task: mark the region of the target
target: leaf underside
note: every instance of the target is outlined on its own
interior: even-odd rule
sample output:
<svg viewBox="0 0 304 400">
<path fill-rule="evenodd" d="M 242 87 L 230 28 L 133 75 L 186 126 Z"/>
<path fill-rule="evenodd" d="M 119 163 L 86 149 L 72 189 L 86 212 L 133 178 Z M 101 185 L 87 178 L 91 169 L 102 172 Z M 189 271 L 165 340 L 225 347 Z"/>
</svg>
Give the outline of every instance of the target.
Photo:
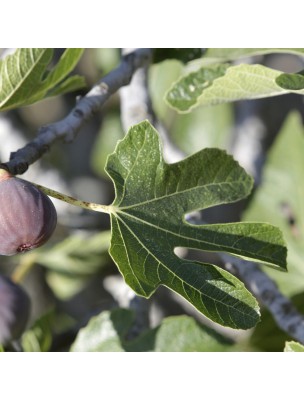
<svg viewBox="0 0 304 400">
<path fill-rule="evenodd" d="M 236 101 L 269 97 L 291 93 L 304 94 L 303 76 L 297 74 L 285 74 L 280 71 L 257 64 L 248 65 L 246 64 L 241 64 L 234 66 L 227 64 L 216 64 L 203 67 L 184 76 L 174 83 L 167 93 L 166 98 L 167 103 L 178 112 L 188 112 L 198 106 L 207 106 Z"/>
<path fill-rule="evenodd" d="M 7 56 L 2 60 L 0 60 L 0 110 L 3 111 L 31 104 L 46 97 L 65 93 L 85 86 L 85 82 L 83 78 L 79 76 L 75 76 L 65 79 L 67 76 L 75 67 L 83 53 L 83 49 L 66 49 L 57 63 L 49 72 L 47 68 L 51 61 L 54 53 L 53 49 L 33 48 L 22 48 L 17 50 L 12 54 Z"/>
<path fill-rule="evenodd" d="M 149 297 L 161 284 L 180 294 L 200 311 L 214 321 L 226 326 L 245 329 L 253 326 L 259 321 L 259 309 L 256 301 L 239 280 L 224 270 L 214 265 L 182 259 L 173 253 L 176 247 L 192 248 L 207 251 L 225 252 L 248 259 L 261 261 L 268 265 L 281 269 L 286 269 L 286 250 L 280 231 L 271 225 L 260 223 L 240 223 L 193 226 L 185 221 L 185 214 L 195 210 L 200 210 L 213 206 L 237 201 L 247 196 L 252 189 L 252 179 L 231 156 L 218 149 L 205 149 L 182 161 L 174 164 L 166 164 L 163 160 L 158 132 L 146 121 L 131 128 L 125 138 L 119 142 L 114 153 L 109 156 L 106 167 L 107 172 L 114 182 L 116 194 L 111 215 L 112 233 L 110 253 L 126 281 L 138 295 Z"/>
<path fill-rule="evenodd" d="M 304 352 L 304 348 L 303 344 L 293 341 L 288 341 L 290 342 L 286 342 L 284 350 L 284 352 Z"/>
</svg>

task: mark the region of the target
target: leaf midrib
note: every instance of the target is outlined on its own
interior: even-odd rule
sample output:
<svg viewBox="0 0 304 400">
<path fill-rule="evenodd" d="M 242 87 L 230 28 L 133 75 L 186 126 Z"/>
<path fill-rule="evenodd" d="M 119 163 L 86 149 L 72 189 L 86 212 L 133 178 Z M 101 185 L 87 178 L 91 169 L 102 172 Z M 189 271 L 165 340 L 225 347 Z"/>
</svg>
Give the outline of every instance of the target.
<svg viewBox="0 0 304 400">
<path fill-rule="evenodd" d="M 140 282 L 135 273 L 132 267 L 129 256 L 128 249 L 128 248 L 125 243 L 124 237 L 121 231 L 119 224 L 118 223 L 118 227 L 123 243 L 126 250 L 126 254 L 128 261 L 129 266 L 132 273 L 134 277 L 138 283 L 141 288 L 144 293 L 145 291 L 140 283 Z"/>
<path fill-rule="evenodd" d="M 122 206 L 118 205 L 116 206 L 121 210 L 126 210 L 132 208 L 138 207 L 165 199 L 172 198 L 175 196 L 181 195 L 182 194 L 186 194 L 187 192 L 194 191 L 198 189 L 207 188 L 214 186 L 222 186 L 220 187 L 227 185 L 227 186 L 236 185 L 241 183 L 243 183 L 238 180 L 237 181 L 212 183 L 200 185 L 200 186 L 191 187 L 187 189 L 169 194 L 167 194 L 151 199 L 147 200 L 137 203 L 126 206 Z M 247 195 L 247 193 L 241 197 L 236 200 L 235 201 L 239 200 Z M 227 203 L 232 201 L 228 199 L 224 202 Z M 121 202 L 125 199 L 124 197 L 120 203 L 121 205 Z M 203 205 L 200 209 L 204 209 Z M 115 204 L 115 200 L 114 203 L 112 204 Z M 223 204 L 225 203 L 220 203 Z"/>
</svg>

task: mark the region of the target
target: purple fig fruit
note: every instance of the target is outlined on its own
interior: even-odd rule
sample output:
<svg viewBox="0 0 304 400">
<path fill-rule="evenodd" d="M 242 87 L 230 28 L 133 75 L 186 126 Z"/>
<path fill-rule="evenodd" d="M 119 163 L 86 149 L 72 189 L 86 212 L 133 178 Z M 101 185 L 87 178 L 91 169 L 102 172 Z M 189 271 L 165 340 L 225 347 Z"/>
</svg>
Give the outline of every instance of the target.
<svg viewBox="0 0 304 400">
<path fill-rule="evenodd" d="M 25 330 L 30 314 L 30 300 L 27 294 L 22 287 L 12 282 L 9 278 L 0 275 L 0 344 L 4 345 L 11 340 L 18 339 Z"/>
<path fill-rule="evenodd" d="M 56 226 L 57 220 L 57 215 L 55 207 L 49 198 L 41 191 L 29 182 L 15 177 L 4 169 L 0 169 L 0 254 L 9 256 L 19 253 L 25 252 L 38 247 L 45 243 L 51 236 Z"/>
</svg>

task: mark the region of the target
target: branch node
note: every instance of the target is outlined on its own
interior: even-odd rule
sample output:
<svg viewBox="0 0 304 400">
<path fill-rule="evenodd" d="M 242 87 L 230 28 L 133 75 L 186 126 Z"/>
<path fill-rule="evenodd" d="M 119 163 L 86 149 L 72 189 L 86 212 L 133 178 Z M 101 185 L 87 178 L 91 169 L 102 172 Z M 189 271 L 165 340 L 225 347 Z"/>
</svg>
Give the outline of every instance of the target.
<svg viewBox="0 0 304 400">
<path fill-rule="evenodd" d="M 73 115 L 74 116 L 77 118 L 81 118 L 80 119 L 84 118 L 84 113 L 81 109 L 77 108 L 75 110 L 74 108 Z"/>
</svg>

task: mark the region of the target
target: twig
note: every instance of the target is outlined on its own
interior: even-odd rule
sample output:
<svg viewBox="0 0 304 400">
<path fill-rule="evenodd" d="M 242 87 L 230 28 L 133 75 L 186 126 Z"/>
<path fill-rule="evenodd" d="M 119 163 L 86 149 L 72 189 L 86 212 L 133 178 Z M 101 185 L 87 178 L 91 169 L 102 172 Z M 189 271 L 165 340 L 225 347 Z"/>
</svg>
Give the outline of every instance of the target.
<svg viewBox="0 0 304 400">
<path fill-rule="evenodd" d="M 222 253 L 220 256 L 225 263 L 225 268 L 232 273 L 240 278 L 244 282 L 247 287 L 270 312 L 275 320 L 278 326 L 296 340 L 304 344 L 304 316 L 298 312 L 290 300 L 281 293 L 272 279 L 271 279 L 253 262 L 244 261 Z"/>
<path fill-rule="evenodd" d="M 11 154 L 9 162 L 1 165 L 15 175 L 24 173 L 27 170 L 28 166 L 38 160 L 57 140 L 72 141 L 83 124 L 87 120 L 121 87 L 127 85 L 130 81 L 136 69 L 145 65 L 150 59 L 152 54 L 150 49 L 138 49 L 133 52 L 123 57 L 119 66 L 108 74 L 100 81 L 82 98 L 78 102 L 74 109 L 62 120 L 39 129 L 38 134 L 35 139 L 19 150 Z"/>
</svg>

